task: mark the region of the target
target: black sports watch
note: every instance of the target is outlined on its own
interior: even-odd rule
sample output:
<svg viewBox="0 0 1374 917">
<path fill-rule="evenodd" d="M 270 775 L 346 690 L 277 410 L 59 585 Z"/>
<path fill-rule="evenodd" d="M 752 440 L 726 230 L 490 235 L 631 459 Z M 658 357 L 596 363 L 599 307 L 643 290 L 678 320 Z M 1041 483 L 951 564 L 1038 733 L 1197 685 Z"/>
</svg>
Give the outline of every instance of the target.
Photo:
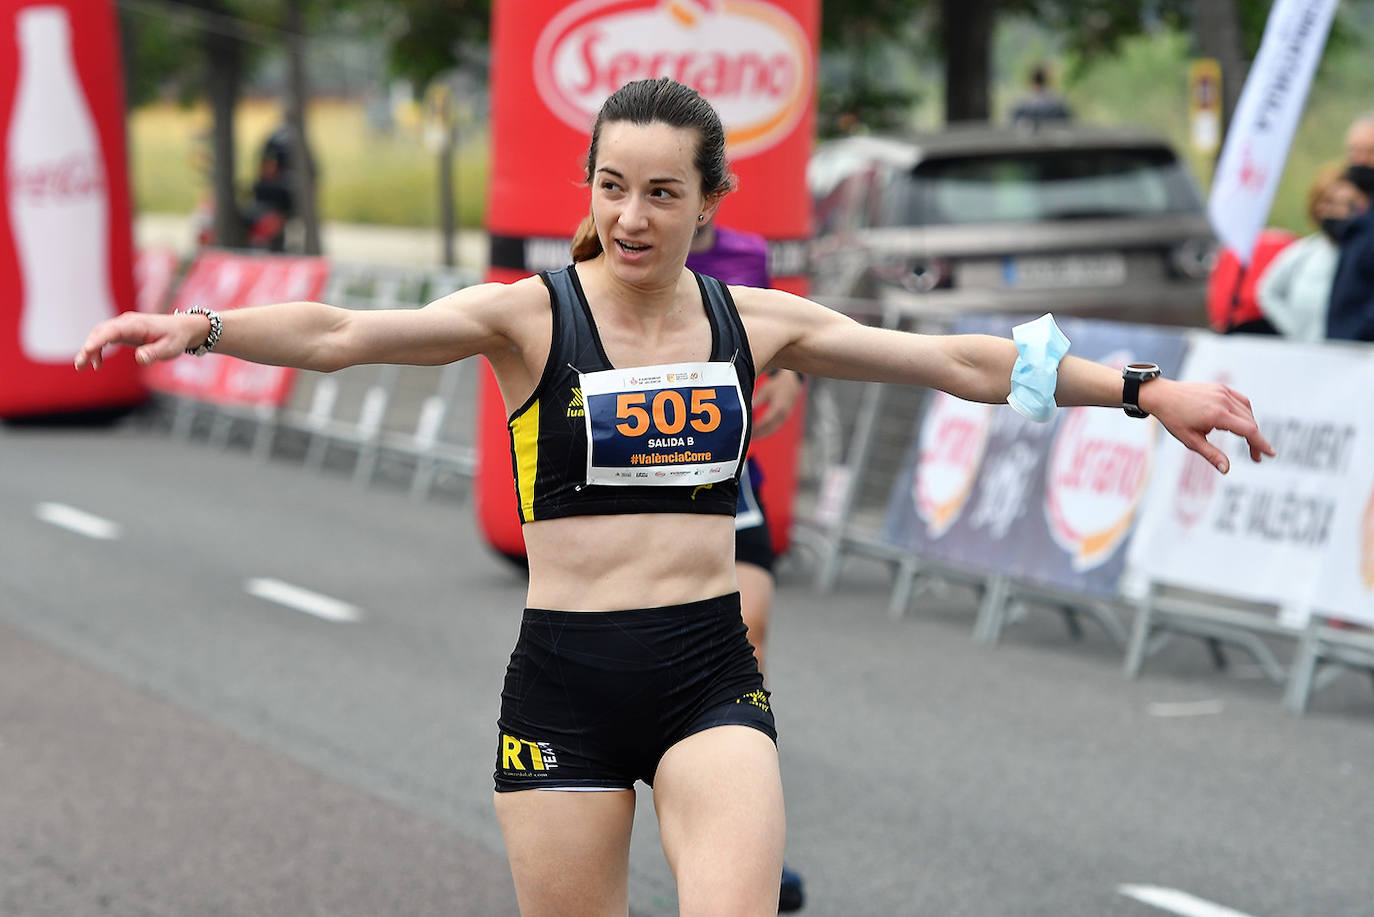
<svg viewBox="0 0 1374 917">
<path fill-rule="evenodd" d="M 1139 389 L 1142 383 L 1158 378 L 1161 374 L 1160 368 L 1154 363 L 1132 363 L 1125 366 L 1122 371 L 1123 381 L 1123 390 L 1121 407 L 1128 416 L 1136 418 L 1148 417 L 1148 413 L 1140 408 L 1138 400 Z"/>
</svg>

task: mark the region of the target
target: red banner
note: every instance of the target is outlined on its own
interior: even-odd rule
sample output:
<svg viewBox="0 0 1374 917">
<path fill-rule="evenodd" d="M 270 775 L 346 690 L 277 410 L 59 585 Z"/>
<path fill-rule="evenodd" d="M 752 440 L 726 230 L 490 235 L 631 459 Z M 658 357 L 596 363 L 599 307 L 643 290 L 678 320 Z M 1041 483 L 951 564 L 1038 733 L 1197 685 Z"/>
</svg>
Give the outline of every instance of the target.
<svg viewBox="0 0 1374 917">
<path fill-rule="evenodd" d="M 44 0 L 40 3 L 0 0 L 0 85 L 9 89 L 0 93 L 0 160 L 4 162 L 4 192 L 0 197 L 0 417 L 61 413 L 134 404 L 145 397 L 131 350 L 112 351 L 100 373 L 75 373 L 72 358 L 94 323 L 134 307 L 130 211 L 124 131 L 124 107 L 113 4 L 94 0 Z"/>
<path fill-rule="evenodd" d="M 156 314 L 167 310 L 169 297 L 176 280 L 180 259 L 176 252 L 169 249 L 141 249 L 135 254 L 134 273 L 137 311 Z"/>
<path fill-rule="evenodd" d="M 320 300 L 328 275 L 328 262 L 325 258 L 239 255 L 211 250 L 198 256 L 177 291 L 173 307 L 184 310 L 199 306 L 220 311 L 275 302 Z M 266 366 L 212 353 L 200 358 L 189 356 L 147 367 L 144 375 L 149 386 L 160 392 L 220 404 L 282 406 L 289 396 L 296 371 L 287 367 Z"/>
</svg>

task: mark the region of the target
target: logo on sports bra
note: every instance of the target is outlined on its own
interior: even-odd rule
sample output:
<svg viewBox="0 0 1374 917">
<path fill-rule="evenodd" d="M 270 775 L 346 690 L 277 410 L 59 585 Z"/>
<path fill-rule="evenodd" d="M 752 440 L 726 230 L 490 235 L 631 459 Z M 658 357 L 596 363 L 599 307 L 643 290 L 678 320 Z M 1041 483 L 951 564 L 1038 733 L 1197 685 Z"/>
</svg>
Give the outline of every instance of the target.
<svg viewBox="0 0 1374 917">
<path fill-rule="evenodd" d="M 576 418 L 580 419 L 585 416 L 585 412 L 582 392 L 580 387 L 574 386 L 571 390 L 572 396 L 568 407 L 566 416 L 569 418 Z"/>
</svg>

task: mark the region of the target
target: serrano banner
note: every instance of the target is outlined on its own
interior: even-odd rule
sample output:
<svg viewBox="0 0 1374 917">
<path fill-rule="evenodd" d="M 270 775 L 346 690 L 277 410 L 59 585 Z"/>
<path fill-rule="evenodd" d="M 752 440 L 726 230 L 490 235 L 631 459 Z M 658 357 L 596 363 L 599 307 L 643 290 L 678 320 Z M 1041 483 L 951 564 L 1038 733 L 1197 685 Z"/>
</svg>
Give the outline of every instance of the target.
<svg viewBox="0 0 1374 917">
<path fill-rule="evenodd" d="M 222 311 L 240 307 L 276 302 L 320 300 L 328 275 L 328 263 L 325 258 L 240 255 L 212 250 L 198 255 L 176 292 L 174 307 L 184 310 L 196 305 Z M 149 386 L 164 393 L 220 404 L 281 406 L 287 402 L 296 370 L 252 363 L 212 352 L 202 357 L 183 356 L 171 361 L 154 364 L 144 370 Z"/>
<path fill-rule="evenodd" d="M 0 94 L 0 157 L 5 165 L 5 193 L 0 195 L 0 343 L 0 418 L 130 406 L 145 396 L 131 349 L 112 350 L 100 373 L 75 373 L 71 361 L 93 324 L 135 307 L 121 75 L 113 4 L 94 0 L 46 0 L 40 3 L 0 2 L 0 83 L 9 90 Z"/>
<path fill-rule="evenodd" d="M 1156 444 L 1162 434 L 1155 419 L 1136 420 L 1119 411 L 1096 408 L 1062 408 L 1048 424 L 1026 420 L 1007 405 L 974 404 L 934 392 L 890 499 L 884 537 L 887 544 L 966 569 L 1008 575 L 1027 583 L 1107 596 L 1116 594 L 1128 541 L 1151 477 Z M 1073 354 L 1117 366 L 1143 359 L 1158 363 L 1167 375 L 1175 375 L 1186 347 L 1182 334 L 1166 329 L 1067 319 L 1058 322 L 1071 341 Z M 956 332 L 1008 335 L 1015 319 L 971 316 L 957 323 Z"/>
<path fill-rule="evenodd" d="M 695 87 L 719 110 L 727 133 L 727 154 L 740 185 L 720 209 L 721 224 L 757 232 L 770 241 L 770 272 L 776 287 L 805 293 L 805 243 L 810 234 L 810 203 L 804 180 L 814 132 L 814 80 L 819 24 L 819 0 L 579 0 L 499 0 L 493 5 L 492 146 L 487 225 L 491 237 L 489 280 L 509 281 L 567 264 L 572 234 L 589 209 L 584 170 L 592 123 L 603 100 L 623 84 L 636 79 L 667 76 Z M 484 535 L 497 550 L 516 557 L 524 554 L 512 479 L 506 409 L 488 367 L 482 371 L 478 424 L 477 512 Z M 765 469 L 764 500 L 774 518 L 775 544 L 785 546 L 795 485 L 800 423 L 796 418 L 784 430 L 759 443 L 754 452 Z"/>
<path fill-rule="evenodd" d="M 1253 464 L 1240 437 L 1214 434 L 1211 441 L 1227 452 L 1231 468 L 1225 477 L 1171 438 L 1159 448 L 1157 474 L 1130 553 L 1130 565 L 1151 580 L 1299 610 L 1317 605 L 1341 614 L 1370 610 L 1369 586 L 1365 585 L 1369 544 L 1365 517 L 1370 491 L 1368 455 L 1374 451 L 1374 427 L 1366 413 L 1352 409 L 1352 393 L 1368 392 L 1374 384 L 1374 362 L 1356 348 L 1308 345 L 1248 336 L 1198 337 L 1192 344 L 1182 379 L 1227 382 L 1248 396 L 1260 427 L 1278 455 Z M 1299 625 L 1303 617 L 1284 615 L 1283 622 Z"/>
</svg>

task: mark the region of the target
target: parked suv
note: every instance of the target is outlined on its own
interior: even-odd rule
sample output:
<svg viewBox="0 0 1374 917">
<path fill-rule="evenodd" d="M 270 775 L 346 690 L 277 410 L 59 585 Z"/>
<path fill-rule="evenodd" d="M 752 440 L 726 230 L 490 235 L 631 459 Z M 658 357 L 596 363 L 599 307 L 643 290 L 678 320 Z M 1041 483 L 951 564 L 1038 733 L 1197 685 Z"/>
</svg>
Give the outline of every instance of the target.
<svg viewBox="0 0 1374 917">
<path fill-rule="evenodd" d="M 1205 281 L 1217 247 L 1195 185 L 1167 142 L 1147 132 L 1079 126 L 1047 126 L 1034 130 L 986 127 L 958 128 L 937 134 L 903 137 L 856 136 L 819 145 L 807 173 L 815 208 L 811 296 L 839 306 L 855 298 L 896 304 L 911 316 L 948 317 L 971 311 L 1072 314 L 1141 323 L 1205 326 Z"/>
</svg>

